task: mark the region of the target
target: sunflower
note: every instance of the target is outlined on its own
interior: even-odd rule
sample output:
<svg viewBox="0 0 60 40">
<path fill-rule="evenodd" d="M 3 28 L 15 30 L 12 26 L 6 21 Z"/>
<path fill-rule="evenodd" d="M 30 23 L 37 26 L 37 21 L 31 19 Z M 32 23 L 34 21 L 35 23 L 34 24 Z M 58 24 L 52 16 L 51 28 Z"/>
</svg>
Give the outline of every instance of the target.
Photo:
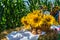
<svg viewBox="0 0 60 40">
<path fill-rule="evenodd" d="M 45 4 L 43 8 L 45 11 L 47 8 L 47 6 Z"/>
<path fill-rule="evenodd" d="M 55 6 L 53 10 L 55 12 L 59 10 L 60 8 L 59 6 Z"/>
<path fill-rule="evenodd" d="M 28 30 L 32 27 L 29 25 L 24 25 L 23 29 L 24 27 L 24 30 Z"/>
<path fill-rule="evenodd" d="M 58 24 L 53 16 L 49 15 L 46 14 L 46 15 L 40 12 L 40 10 L 35 10 L 35 11 L 28 13 L 26 17 L 25 15 L 21 20 L 22 24 L 24 24 L 25 28 L 24 26 L 25 29 L 30 29 L 31 27 L 35 28 L 39 27 L 46 31 L 49 30 L 50 26 L 54 24 L 54 25 L 57 24 Z"/>
<path fill-rule="evenodd" d="M 60 24 L 56 21 L 54 21 L 54 25 L 56 25 L 56 26 Z"/>
<path fill-rule="evenodd" d="M 53 16 L 49 15 L 45 15 L 44 18 L 49 24 L 53 25 L 54 24 L 55 18 Z"/>
<path fill-rule="evenodd" d="M 39 27 L 43 30 L 41 31 L 48 31 L 51 25 L 49 24 L 48 23 L 46 20 L 42 20 L 42 24 L 40 26 L 42 27 Z"/>
<path fill-rule="evenodd" d="M 60 7 L 59 5 L 59 9 L 60 11 Z"/>
<path fill-rule="evenodd" d="M 43 10 L 33 10 L 32 14 L 34 15 L 38 15 L 41 16 L 43 12 L 41 11 Z"/>
<path fill-rule="evenodd" d="M 33 17 L 31 24 L 33 27 L 37 27 L 39 22 L 40 22 L 39 17 Z"/>
<path fill-rule="evenodd" d="M 33 13 L 34 14 L 38 14 L 42 13 L 41 10 L 33 10 L 32 14 Z"/>
<path fill-rule="evenodd" d="M 30 14 L 26 16 L 26 18 L 29 24 L 31 24 L 33 21 L 33 19 L 38 18 L 38 15 Z"/>
<path fill-rule="evenodd" d="M 33 27 L 37 27 L 40 24 L 40 21 L 41 21 L 41 17 L 37 15 L 34 15 L 34 14 L 30 16 L 30 18 L 29 17 L 27 17 L 29 19 L 27 20 L 29 24 L 31 24 Z M 32 17 L 31 17 L 32 16 Z"/>
<path fill-rule="evenodd" d="M 28 25 L 27 21 L 25 17 L 24 16 L 21 20 L 22 24 L 27 25 Z"/>
</svg>

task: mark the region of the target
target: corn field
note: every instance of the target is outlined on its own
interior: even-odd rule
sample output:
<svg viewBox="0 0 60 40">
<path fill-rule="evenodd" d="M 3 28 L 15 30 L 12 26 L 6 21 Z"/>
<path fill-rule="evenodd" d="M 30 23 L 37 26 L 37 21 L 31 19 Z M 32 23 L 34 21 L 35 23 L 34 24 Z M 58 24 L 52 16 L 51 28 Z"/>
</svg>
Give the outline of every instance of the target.
<svg viewBox="0 0 60 40">
<path fill-rule="evenodd" d="M 27 0 L 29 1 L 25 0 L 0 0 L 0 32 L 6 30 L 7 29 L 19 27 L 22 25 L 20 21 L 20 20 L 23 16 L 28 15 L 26 14 L 34 10 L 39 9 L 41 5 L 46 6 L 47 6 L 49 12 L 50 10 L 51 12 L 52 5 L 51 7 L 52 2 L 47 0 Z M 53 5 L 56 6 L 60 6 L 60 0 L 54 0 Z"/>
</svg>

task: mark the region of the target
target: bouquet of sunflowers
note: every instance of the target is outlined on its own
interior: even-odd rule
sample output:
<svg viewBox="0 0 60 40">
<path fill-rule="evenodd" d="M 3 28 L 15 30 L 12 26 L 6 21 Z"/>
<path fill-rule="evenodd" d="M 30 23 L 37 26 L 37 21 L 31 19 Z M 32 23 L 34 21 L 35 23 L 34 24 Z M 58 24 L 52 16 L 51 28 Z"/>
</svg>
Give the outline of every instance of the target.
<svg viewBox="0 0 60 40">
<path fill-rule="evenodd" d="M 53 16 L 45 14 L 43 14 L 41 10 L 33 10 L 33 12 L 28 13 L 26 17 L 25 15 L 21 20 L 22 24 L 23 24 L 25 29 L 30 29 L 31 27 L 35 27 L 35 28 L 39 27 L 40 28 L 44 31 L 48 31 L 51 25 L 58 25 L 58 24 Z"/>
</svg>

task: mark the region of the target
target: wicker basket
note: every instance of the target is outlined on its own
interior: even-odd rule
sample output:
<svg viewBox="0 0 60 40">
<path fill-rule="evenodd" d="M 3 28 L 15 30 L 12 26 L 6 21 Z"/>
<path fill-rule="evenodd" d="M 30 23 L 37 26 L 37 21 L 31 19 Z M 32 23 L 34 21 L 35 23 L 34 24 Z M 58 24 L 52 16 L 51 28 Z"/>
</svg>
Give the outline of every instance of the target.
<svg viewBox="0 0 60 40">
<path fill-rule="evenodd" d="M 58 40 L 58 36 L 56 31 L 52 30 L 48 31 L 50 32 L 45 32 L 47 33 L 43 35 L 39 35 L 41 36 L 37 39 L 39 40 Z"/>
</svg>

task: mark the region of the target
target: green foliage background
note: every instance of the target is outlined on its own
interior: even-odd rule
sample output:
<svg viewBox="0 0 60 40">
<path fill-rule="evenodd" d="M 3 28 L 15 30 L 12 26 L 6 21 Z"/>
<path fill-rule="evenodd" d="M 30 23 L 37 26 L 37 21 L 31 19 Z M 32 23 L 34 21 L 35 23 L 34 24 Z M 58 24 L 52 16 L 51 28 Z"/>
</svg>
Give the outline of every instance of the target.
<svg viewBox="0 0 60 40">
<path fill-rule="evenodd" d="M 18 1 L 14 0 L 1 0 L 0 3 L 0 25 L 1 23 L 0 27 L 0 31 L 2 31 L 6 29 L 18 27 L 20 27 L 21 23 L 20 21 L 21 17 L 24 17 L 22 16 L 26 15 L 27 11 L 28 12 L 24 3 L 23 0 L 16 0 Z"/>
<path fill-rule="evenodd" d="M 26 1 L 22 0 L 0 0 L 0 32 L 7 29 L 19 27 L 22 25 L 20 21 L 23 16 L 27 15 L 27 13 L 33 11 L 34 8 L 34 10 L 39 9 L 40 6 L 42 5 L 46 5 L 47 6 L 49 11 L 50 11 L 51 5 L 50 6 L 51 2 L 50 0 L 48 3 L 48 0 L 42 0 L 44 1 L 40 0 L 30 0 Z M 60 5 L 60 1 L 59 0 L 57 1 L 55 0 L 54 4 L 55 6 L 58 5 L 60 6 L 59 3 Z M 27 4 L 28 5 L 25 4 L 26 2 Z"/>
</svg>

